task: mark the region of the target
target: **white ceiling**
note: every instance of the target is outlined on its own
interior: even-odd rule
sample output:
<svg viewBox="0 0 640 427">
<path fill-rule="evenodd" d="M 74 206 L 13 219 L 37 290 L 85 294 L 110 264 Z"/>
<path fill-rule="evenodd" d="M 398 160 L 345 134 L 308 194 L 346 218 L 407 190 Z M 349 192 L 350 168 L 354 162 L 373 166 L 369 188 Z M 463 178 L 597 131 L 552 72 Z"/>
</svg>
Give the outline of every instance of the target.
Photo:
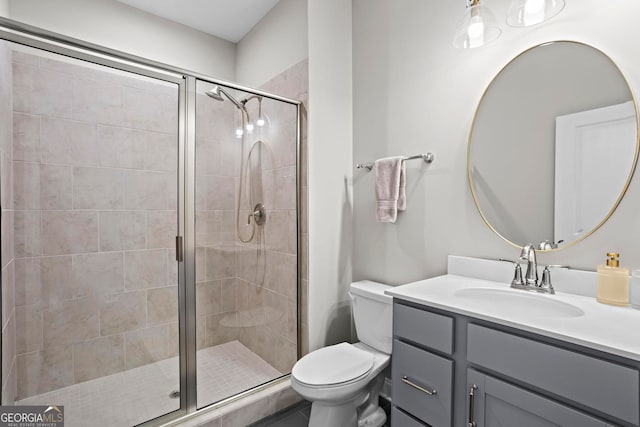
<svg viewBox="0 0 640 427">
<path fill-rule="evenodd" d="M 182 24 L 213 35 L 220 38 L 236 43 L 240 40 L 277 4 L 279 0 L 117 0 L 117 1 L 153 14 Z"/>
</svg>

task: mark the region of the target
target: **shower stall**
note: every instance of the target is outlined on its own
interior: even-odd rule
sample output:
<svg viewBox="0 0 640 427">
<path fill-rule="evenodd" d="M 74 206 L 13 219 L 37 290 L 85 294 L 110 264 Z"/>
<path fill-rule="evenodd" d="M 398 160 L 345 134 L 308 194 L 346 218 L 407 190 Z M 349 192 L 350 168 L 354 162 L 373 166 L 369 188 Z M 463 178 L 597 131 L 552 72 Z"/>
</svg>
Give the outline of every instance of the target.
<svg viewBox="0 0 640 427">
<path fill-rule="evenodd" d="M 0 30 L 0 128 L 2 315 L 2 405 L 63 405 L 67 427 L 89 426 L 157 425 L 214 404 L 224 402 L 285 378 L 301 354 L 300 325 L 301 208 L 300 182 L 301 102 L 262 90 L 253 90 L 48 34 L 31 32 L 4 22 Z M 305 79 L 280 76 L 280 80 L 299 82 Z M 303 73 L 300 65 L 286 72 Z"/>
</svg>

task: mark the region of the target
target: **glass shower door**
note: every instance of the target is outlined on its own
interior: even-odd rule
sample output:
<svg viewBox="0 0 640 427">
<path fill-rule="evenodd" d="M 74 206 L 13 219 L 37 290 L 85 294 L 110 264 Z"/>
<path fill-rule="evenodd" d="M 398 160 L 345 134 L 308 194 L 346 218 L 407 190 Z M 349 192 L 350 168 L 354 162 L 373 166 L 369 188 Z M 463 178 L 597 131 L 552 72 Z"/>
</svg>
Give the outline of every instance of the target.
<svg viewBox="0 0 640 427">
<path fill-rule="evenodd" d="M 296 105 L 199 80 L 196 84 L 195 175 L 195 241 L 196 245 L 195 276 L 196 282 L 197 402 L 198 408 L 220 401 L 288 374 L 297 359 L 297 247 L 298 243 L 297 204 L 297 110 Z"/>
<path fill-rule="evenodd" d="M 178 267 L 175 250 L 175 237 L 178 233 L 178 115 L 179 85 L 0 41 L 1 123 L 14 131 L 0 148 L 2 168 L 2 248 L 3 300 L 2 405 L 64 405 L 66 427 L 135 425 L 179 409 L 180 373 L 178 334 Z"/>
</svg>

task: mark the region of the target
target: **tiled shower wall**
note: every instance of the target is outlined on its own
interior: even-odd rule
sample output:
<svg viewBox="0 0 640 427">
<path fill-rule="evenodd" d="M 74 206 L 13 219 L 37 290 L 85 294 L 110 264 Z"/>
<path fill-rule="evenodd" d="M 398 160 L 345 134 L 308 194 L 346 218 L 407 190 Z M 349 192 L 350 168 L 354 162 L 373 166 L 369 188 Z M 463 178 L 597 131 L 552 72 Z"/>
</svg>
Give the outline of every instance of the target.
<svg viewBox="0 0 640 427">
<path fill-rule="evenodd" d="M 177 266 L 174 253 L 177 218 L 177 88 L 124 75 L 15 51 L 13 55 L 13 151 L 15 227 L 15 304 L 17 399 L 111 374 L 177 355 Z"/>
<path fill-rule="evenodd" d="M 238 197 L 241 141 L 235 138 L 235 127 L 239 126 L 239 112 L 228 102 L 221 103 L 199 94 L 196 111 L 196 253 L 198 348 L 204 348 L 237 339 L 282 373 L 289 373 L 297 357 L 297 299 L 296 272 L 297 254 L 296 179 L 296 110 L 292 105 L 264 98 L 261 109 L 268 118 L 267 126 L 246 137 L 244 161 L 252 144 L 259 139 L 265 143 L 257 153 L 261 163 L 253 167 L 255 202 L 262 201 L 267 209 L 267 221 L 262 232 L 250 244 L 243 244 L 236 237 L 235 205 Z M 303 61 L 269 81 L 262 89 L 294 99 L 307 99 L 307 62 Z M 302 210 L 305 220 L 301 223 L 303 255 L 306 255 L 306 210 Z M 251 117 L 255 121 L 258 112 L 256 99 L 246 103 Z M 244 206 L 239 221 L 245 224 L 248 212 Z M 306 188 L 306 167 L 302 166 L 302 187 Z M 306 287 L 306 258 L 303 258 L 303 283 Z M 306 132 L 303 131 L 303 157 L 306 150 Z"/>
<path fill-rule="evenodd" d="M 16 320 L 14 306 L 15 275 L 13 218 L 14 218 L 12 193 L 13 189 L 12 157 L 13 153 L 12 138 L 12 89 L 11 50 L 7 42 L 0 41 L 0 180 L 1 234 L 2 327 L 2 405 L 13 404 L 15 397 L 16 384 L 15 335 L 15 326 Z"/>
</svg>

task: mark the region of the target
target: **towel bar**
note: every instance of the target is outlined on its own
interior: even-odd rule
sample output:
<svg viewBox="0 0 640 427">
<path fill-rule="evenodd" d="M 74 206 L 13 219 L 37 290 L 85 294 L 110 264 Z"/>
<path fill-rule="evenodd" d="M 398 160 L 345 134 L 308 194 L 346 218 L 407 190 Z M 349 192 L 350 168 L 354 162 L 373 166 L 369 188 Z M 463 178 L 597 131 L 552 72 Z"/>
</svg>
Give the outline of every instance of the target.
<svg viewBox="0 0 640 427">
<path fill-rule="evenodd" d="M 420 154 L 412 156 L 404 157 L 404 160 L 408 160 L 421 159 L 426 163 L 432 163 L 434 159 L 434 154 L 429 152 L 425 154 Z M 369 172 L 373 169 L 374 163 L 372 162 L 370 163 L 361 163 L 356 165 L 356 168 L 361 169 L 365 169 Z"/>
</svg>

